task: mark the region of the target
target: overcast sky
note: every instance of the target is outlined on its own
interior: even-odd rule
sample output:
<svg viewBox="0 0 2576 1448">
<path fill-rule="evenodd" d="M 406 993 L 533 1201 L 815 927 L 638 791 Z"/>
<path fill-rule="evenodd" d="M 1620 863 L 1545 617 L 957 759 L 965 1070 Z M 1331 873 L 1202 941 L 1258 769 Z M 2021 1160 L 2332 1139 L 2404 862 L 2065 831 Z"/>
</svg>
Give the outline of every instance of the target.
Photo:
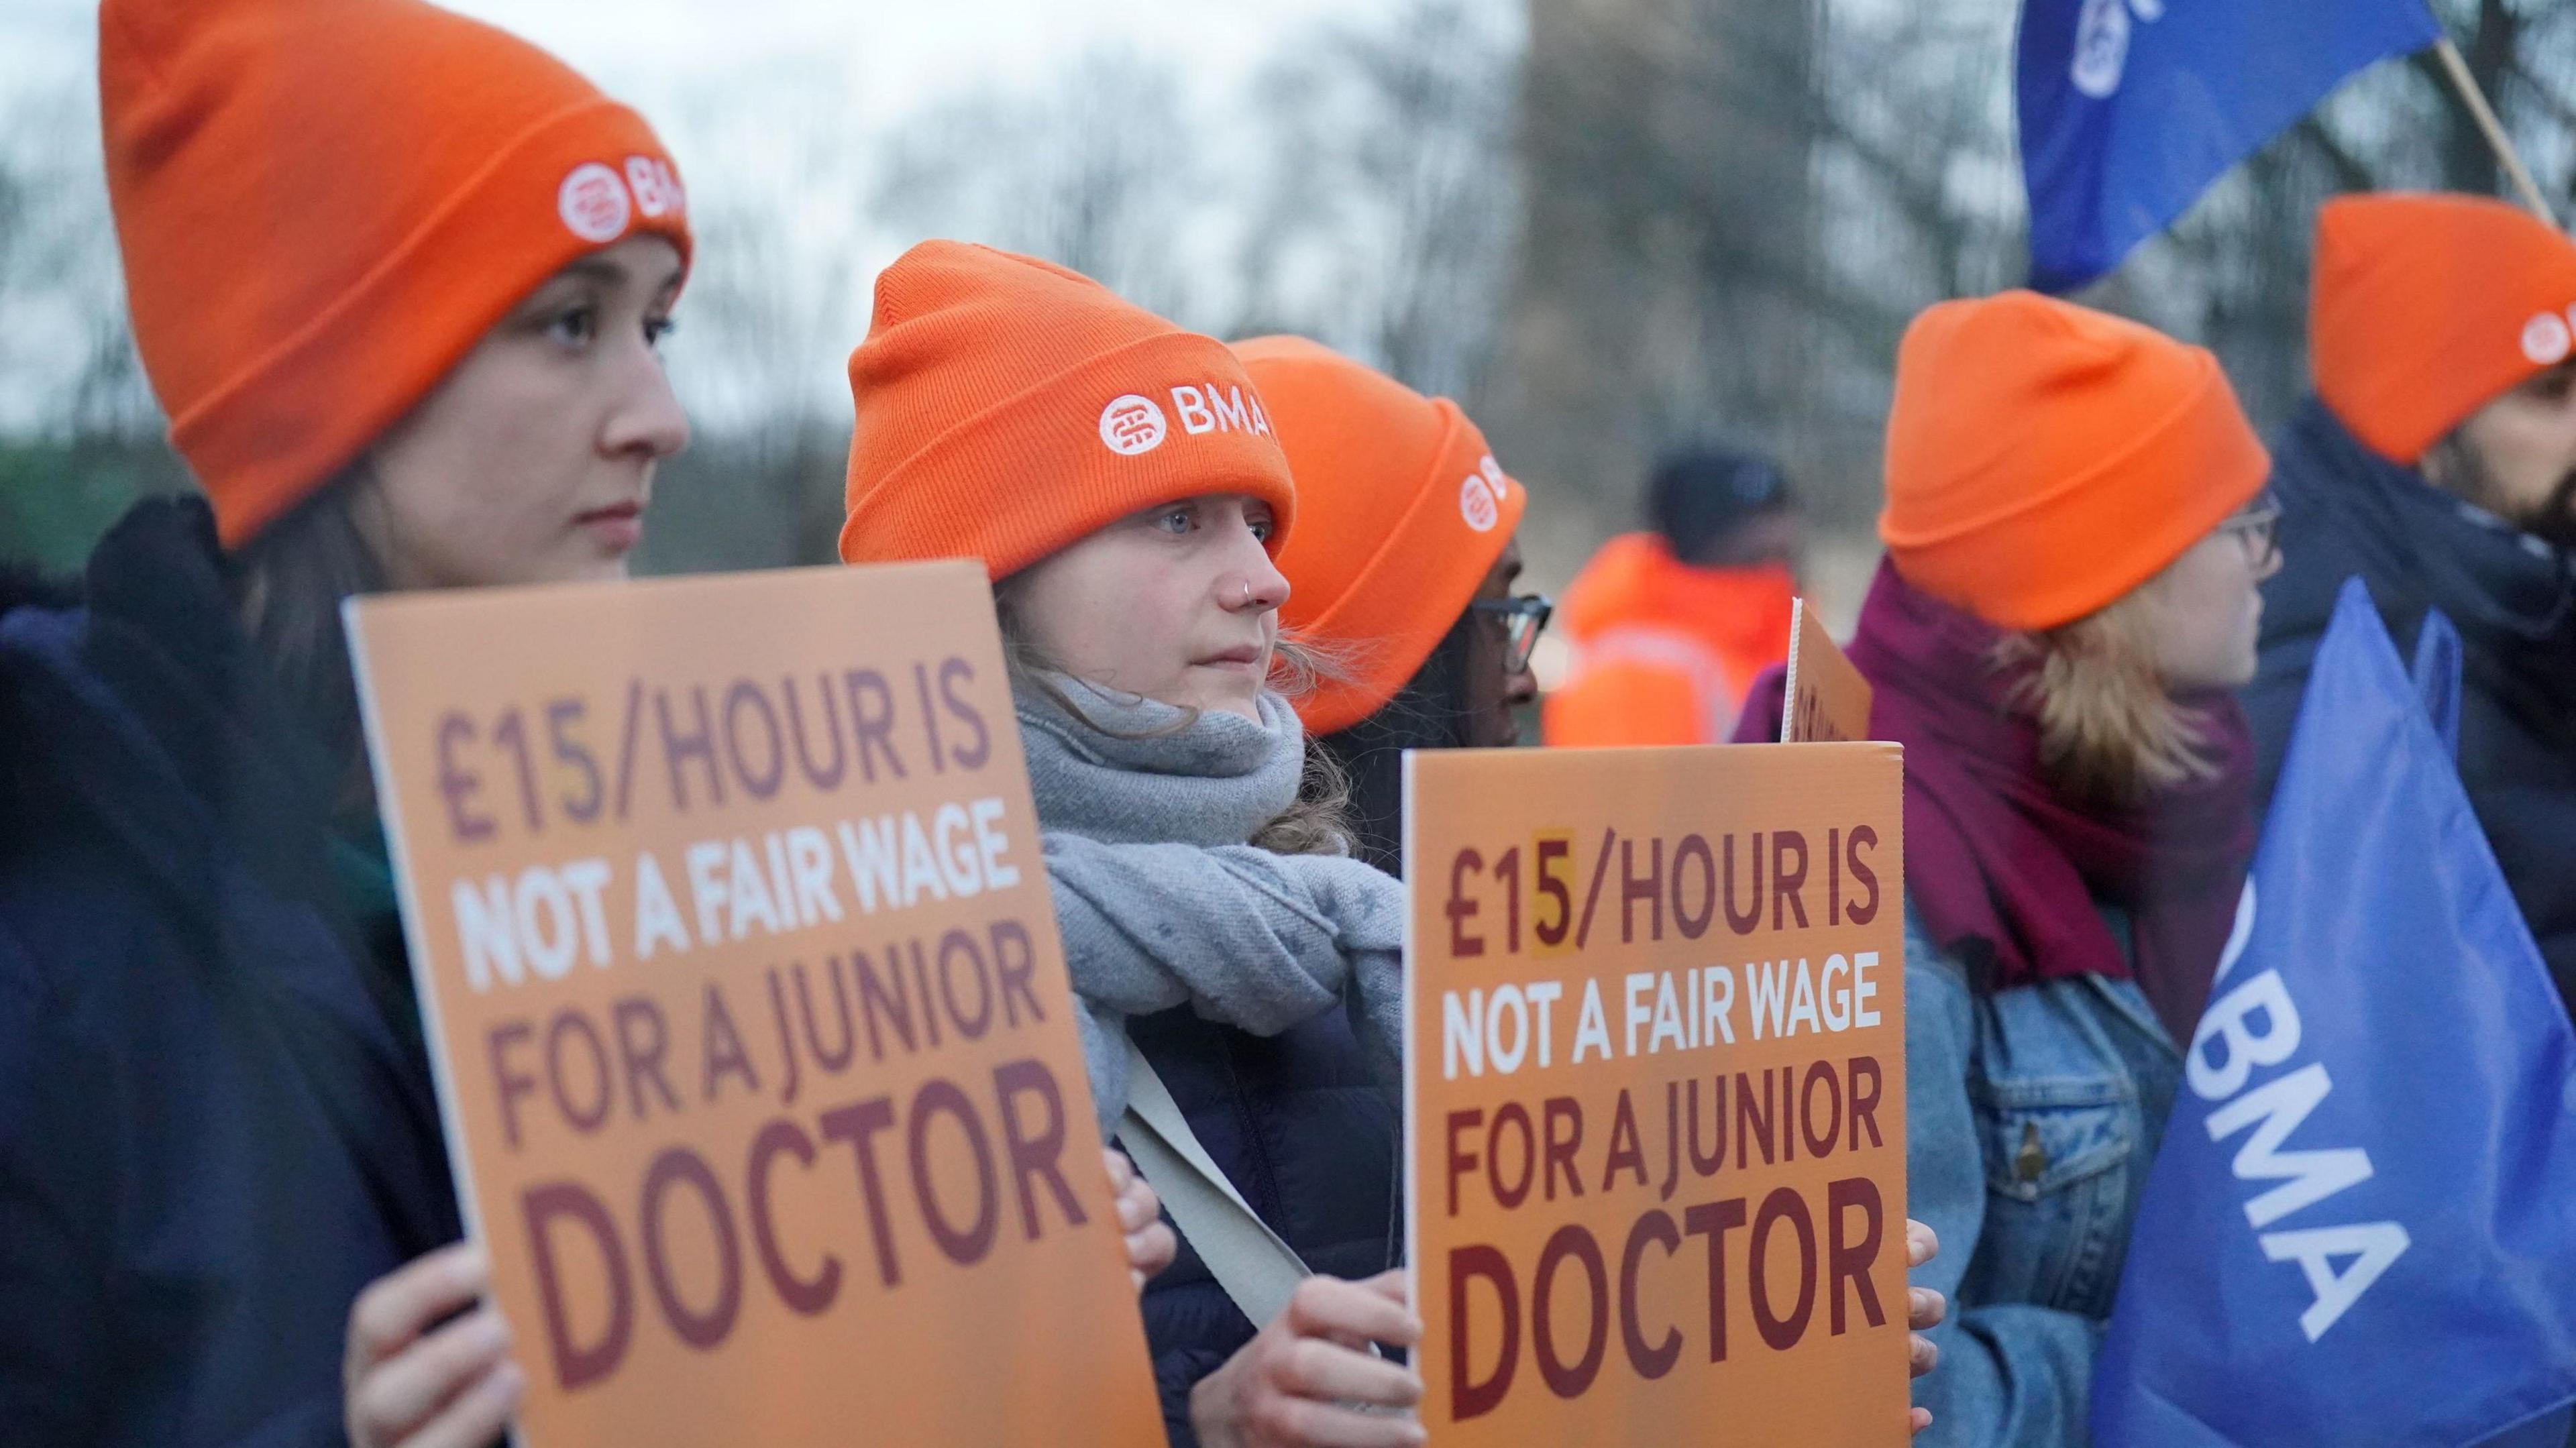
<svg viewBox="0 0 2576 1448">
<path fill-rule="evenodd" d="M 827 59 L 844 68 L 856 103 L 880 114 L 899 113 L 926 97 L 977 80 L 1040 74 L 1053 62 L 1105 42 L 1174 58 L 1211 84 L 1233 83 L 1314 20 L 1384 9 L 1392 0 L 615 0 L 450 0 L 452 7 L 505 26 L 553 50 L 612 90 L 643 94 L 780 58 Z M 0 6 L 0 88 L 45 82 L 87 71 L 95 6 L 87 0 L 8 0 Z"/>
<path fill-rule="evenodd" d="M 1391 14 L 1398 0 L 613 0 L 443 0 L 544 46 L 647 114 L 690 176 L 692 192 L 703 201 L 750 180 L 727 170 L 788 163 L 762 143 L 781 112 L 763 103 L 794 92 L 793 124 L 824 128 L 873 157 L 869 142 L 946 96 L 1037 88 L 1087 51 L 1122 50 L 1173 70 L 1184 87 L 1193 150 L 1226 153 L 1241 149 L 1255 73 L 1327 23 Z M 0 0 L 0 145 L 58 175 L 83 181 L 96 173 L 94 0 Z M 52 416 L 70 372 L 61 365 L 99 313 L 95 295 L 27 295 L 10 298 L 10 327 L 0 330 L 0 431 Z M 913 237 L 895 235 L 836 196 L 815 197 L 823 213 L 792 218 L 805 252 L 782 263 L 800 272 L 838 262 L 859 266 L 830 349 L 816 343 L 804 371 L 831 383 L 839 355 L 864 325 L 865 278 Z M 67 231 L 75 245 L 112 247 L 101 187 Z M 152 3 L 226 4 L 237 0 L 156 0 Z"/>
<path fill-rule="evenodd" d="M 1397 0 L 614 0 L 444 0 L 450 7 L 500 25 L 549 48 L 611 92 L 645 110 L 686 166 L 714 158 L 690 144 L 710 99 L 791 66 L 801 80 L 828 79 L 840 122 L 853 134 L 869 134 L 947 94 L 1036 83 L 1088 50 L 1122 49 L 1178 69 L 1195 109 L 1223 121 L 1259 68 L 1323 22 L 1391 11 Z M 0 0 L 0 123 L 30 104 L 86 94 L 95 81 L 93 0 Z M 157 0 L 161 3 L 224 4 L 234 0 Z"/>
</svg>

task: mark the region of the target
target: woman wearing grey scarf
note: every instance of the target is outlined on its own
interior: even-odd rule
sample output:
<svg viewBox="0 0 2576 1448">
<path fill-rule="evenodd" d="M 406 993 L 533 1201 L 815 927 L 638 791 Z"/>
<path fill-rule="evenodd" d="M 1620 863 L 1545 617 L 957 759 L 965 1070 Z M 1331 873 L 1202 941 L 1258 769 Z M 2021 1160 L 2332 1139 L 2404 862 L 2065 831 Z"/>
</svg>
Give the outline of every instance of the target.
<svg viewBox="0 0 2576 1448">
<path fill-rule="evenodd" d="M 1279 854 L 1248 842 L 1294 806 L 1304 773 L 1306 739 L 1292 708 L 1274 692 L 1258 695 L 1259 722 L 1231 712 L 1197 711 L 1114 693 L 1057 673 L 1024 682 L 1015 698 L 1058 918 L 1075 991 L 1094 1098 L 1104 1132 L 1113 1129 L 1127 1105 L 1125 1020 L 1187 1004 L 1202 1017 L 1270 1036 L 1353 999 L 1353 1022 L 1381 1081 L 1394 1085 L 1401 1036 L 1401 956 L 1405 898 L 1399 881 L 1347 855 Z"/>
<path fill-rule="evenodd" d="M 1147 314 L 1064 268 L 983 248 L 935 241 L 916 248 L 879 277 L 870 335 L 849 362 L 855 416 L 841 557 L 854 563 L 974 556 L 986 566 L 1010 654 L 1023 734 L 1102 1124 L 1120 1121 L 1128 1100 L 1129 1018 L 1148 1011 L 1187 1024 L 1186 1007 L 1223 1023 L 1226 1035 L 1283 1031 L 1303 1020 L 1338 1030 L 1337 1004 L 1393 1079 L 1398 951 L 1405 917 L 1401 887 L 1352 860 L 1304 852 L 1331 835 L 1319 803 L 1298 800 L 1305 741 L 1270 685 L 1289 586 L 1273 559 L 1295 519 L 1295 485 L 1259 393 L 1225 345 Z M 1419 1377 L 1353 1344 L 1420 1341 L 1398 1277 L 1363 1283 L 1308 1275 L 1293 1285 L 1295 1311 L 1265 1309 L 1257 1342 L 1217 1364 L 1166 1358 L 1149 1324 L 1167 1425 L 1179 1443 L 1418 1443 Z M 1193 1440 L 1195 1385 L 1223 1370 L 1230 1415 Z M 1296 1189 L 1300 1201 L 1330 1193 L 1312 1182 Z M 1292 1360 L 1304 1370 L 1293 1383 L 1275 1368 Z"/>
</svg>

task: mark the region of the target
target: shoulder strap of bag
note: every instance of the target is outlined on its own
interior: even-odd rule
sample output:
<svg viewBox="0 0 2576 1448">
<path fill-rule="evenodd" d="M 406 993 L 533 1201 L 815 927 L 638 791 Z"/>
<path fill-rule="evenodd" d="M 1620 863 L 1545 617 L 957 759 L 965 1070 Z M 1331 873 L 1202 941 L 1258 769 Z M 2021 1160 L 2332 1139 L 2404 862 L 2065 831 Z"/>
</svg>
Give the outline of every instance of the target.
<svg viewBox="0 0 2576 1448">
<path fill-rule="evenodd" d="M 1252 1210 L 1205 1149 L 1155 1070 L 1130 1039 L 1127 1043 L 1129 1103 L 1116 1135 L 1224 1291 L 1257 1329 L 1278 1317 L 1309 1270 L 1297 1253 Z"/>
</svg>

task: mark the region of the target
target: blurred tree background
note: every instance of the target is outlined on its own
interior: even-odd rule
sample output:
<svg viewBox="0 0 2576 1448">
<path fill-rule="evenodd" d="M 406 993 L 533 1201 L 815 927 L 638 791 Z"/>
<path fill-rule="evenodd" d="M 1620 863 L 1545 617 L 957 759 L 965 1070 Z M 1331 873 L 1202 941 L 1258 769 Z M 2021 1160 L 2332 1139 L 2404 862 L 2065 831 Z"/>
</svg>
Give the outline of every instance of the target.
<svg viewBox="0 0 2576 1448">
<path fill-rule="evenodd" d="M 872 269 L 923 235 L 981 239 L 1068 263 L 1188 325 L 1229 337 L 1285 329 L 1315 336 L 1466 404 L 1535 497 L 1525 537 L 1539 583 L 1560 586 L 1603 535 L 1634 525 L 1639 478 L 1656 452 L 1689 440 L 1729 438 L 1775 450 L 1803 484 L 1828 554 L 1865 567 L 1894 346 L 1908 318 L 1931 301 L 2016 285 L 2026 266 L 2010 92 L 2015 5 L 2006 0 L 1395 0 L 1283 43 L 1235 106 L 1220 108 L 1171 60 L 1109 47 L 1074 55 L 1037 80 L 984 78 L 940 92 L 887 127 L 855 128 L 830 71 L 793 58 L 673 97 L 643 96 L 688 164 L 702 246 L 671 362 L 698 441 L 664 469 L 641 562 L 657 572 L 828 561 L 839 526 L 848 405 L 836 363 L 865 332 Z M 128 341 L 87 93 L 0 96 L 0 555 L 64 569 L 134 495 L 184 484 Z M 2259 423 L 2282 419 L 2302 391 L 2308 236 L 2317 204 L 2346 189 L 2441 187 L 2496 194 L 2497 166 L 2429 59 L 2373 68 L 2228 178 L 2084 299 L 2216 347 Z M 2576 7 L 2559 0 L 2435 0 L 2445 21 L 2562 215 L 2576 210 Z"/>
</svg>

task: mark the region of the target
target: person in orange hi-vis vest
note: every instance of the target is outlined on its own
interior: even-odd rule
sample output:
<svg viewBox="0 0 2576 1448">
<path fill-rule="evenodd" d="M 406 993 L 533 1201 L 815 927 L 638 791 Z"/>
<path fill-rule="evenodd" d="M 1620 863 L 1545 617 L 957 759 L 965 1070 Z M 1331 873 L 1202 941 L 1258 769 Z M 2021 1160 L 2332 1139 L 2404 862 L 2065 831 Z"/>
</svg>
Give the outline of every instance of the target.
<svg viewBox="0 0 2576 1448">
<path fill-rule="evenodd" d="M 1785 659 L 1795 588 L 1791 565 L 1798 543 L 1798 526 L 1788 482 L 1774 463 L 1759 456 L 1708 449 L 1672 456 L 1657 468 L 1647 485 L 1651 531 L 1621 535 L 1604 545 L 1570 587 L 1560 613 L 1574 652 L 1567 680 L 1543 704 L 1543 735 L 1550 746 L 1708 744 L 1729 739 L 1748 687 L 1763 670 Z"/>
</svg>

